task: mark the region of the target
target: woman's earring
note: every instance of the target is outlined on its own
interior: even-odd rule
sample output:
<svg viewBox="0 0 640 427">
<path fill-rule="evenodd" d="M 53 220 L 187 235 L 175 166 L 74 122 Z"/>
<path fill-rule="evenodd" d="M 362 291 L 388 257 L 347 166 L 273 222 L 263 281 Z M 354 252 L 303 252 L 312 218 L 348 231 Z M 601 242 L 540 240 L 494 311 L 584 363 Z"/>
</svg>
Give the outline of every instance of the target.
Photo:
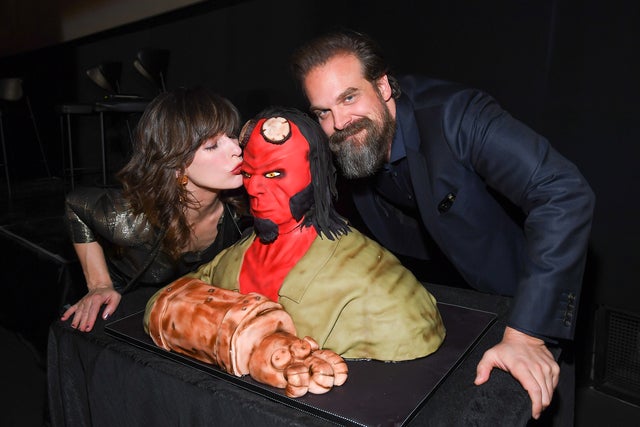
<svg viewBox="0 0 640 427">
<path fill-rule="evenodd" d="M 179 202 L 183 204 L 185 200 L 183 196 L 186 190 L 185 188 L 189 181 L 188 177 L 186 175 L 182 175 L 176 178 L 178 183 L 181 187 L 178 191 L 179 195 Z"/>
</svg>

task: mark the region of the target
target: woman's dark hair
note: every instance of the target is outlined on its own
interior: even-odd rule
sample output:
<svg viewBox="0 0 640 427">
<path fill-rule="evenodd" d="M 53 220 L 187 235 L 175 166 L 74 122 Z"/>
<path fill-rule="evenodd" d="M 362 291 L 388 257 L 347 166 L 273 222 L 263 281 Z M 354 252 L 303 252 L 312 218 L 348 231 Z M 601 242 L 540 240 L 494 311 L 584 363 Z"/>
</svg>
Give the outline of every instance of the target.
<svg viewBox="0 0 640 427">
<path fill-rule="evenodd" d="M 333 202 L 337 197 L 336 181 L 337 177 L 336 169 L 332 161 L 332 157 L 326 135 L 316 120 L 297 109 L 277 106 L 272 106 L 263 110 L 245 125 L 240 136 L 240 143 L 244 147 L 257 122 L 262 118 L 283 117 L 297 125 L 310 147 L 309 158 L 311 177 L 311 191 L 304 190 L 293 197 L 309 199 L 299 203 L 309 208 L 302 214 L 304 226 L 313 226 L 319 235 L 324 235 L 331 240 L 340 235 L 347 234 L 350 230 L 348 223 L 334 208 Z"/>
<path fill-rule="evenodd" d="M 313 68 L 324 64 L 335 55 L 348 54 L 355 55 L 360 61 L 364 77 L 375 86 L 375 82 L 386 73 L 392 90 L 392 96 L 397 99 L 401 93 L 398 81 L 392 74 L 389 66 L 384 59 L 381 49 L 377 43 L 367 35 L 351 30 L 341 29 L 324 34 L 312 39 L 297 49 L 291 57 L 290 64 L 292 74 L 301 87 L 305 77 Z"/>
<path fill-rule="evenodd" d="M 239 112 L 229 100 L 203 87 L 194 88 L 181 88 L 162 93 L 152 100 L 143 113 L 136 127 L 132 155 L 128 163 L 117 173 L 117 177 L 122 184 L 124 196 L 128 199 L 135 214 L 144 214 L 152 226 L 160 230 L 165 230 L 163 245 L 166 251 L 177 258 L 190 239 L 191 231 L 185 213 L 186 204 L 193 206 L 197 202 L 191 199 L 184 186 L 179 184 L 176 178 L 176 171 L 183 172 L 193 161 L 196 151 L 207 139 L 220 135 L 236 136 L 241 122 Z M 222 200 L 233 205 L 242 211 L 246 208 L 243 195 L 235 191 L 233 198 L 225 198 L 225 191 L 221 195 Z"/>
</svg>

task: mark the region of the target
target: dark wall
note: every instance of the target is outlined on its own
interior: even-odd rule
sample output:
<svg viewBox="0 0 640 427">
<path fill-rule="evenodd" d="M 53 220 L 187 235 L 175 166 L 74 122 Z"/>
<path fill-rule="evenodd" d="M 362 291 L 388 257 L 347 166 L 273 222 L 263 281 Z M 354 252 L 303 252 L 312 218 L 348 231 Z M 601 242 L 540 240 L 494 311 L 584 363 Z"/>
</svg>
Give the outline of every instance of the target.
<svg viewBox="0 0 640 427">
<path fill-rule="evenodd" d="M 214 88 L 235 102 L 247 118 L 269 102 L 305 106 L 287 71 L 287 57 L 301 41 L 323 30 L 344 25 L 368 32 L 380 41 L 397 72 L 421 72 L 474 85 L 492 93 L 509 111 L 547 137 L 558 150 L 577 164 L 596 192 L 597 200 L 578 339 L 583 341 L 586 361 L 593 336 L 593 313 L 601 304 L 637 312 L 640 290 L 636 283 L 640 270 L 640 237 L 638 189 L 640 173 L 636 164 L 640 154 L 638 114 L 639 72 L 637 54 L 640 7 L 635 1 L 607 2 L 567 0 L 521 0 L 353 1 L 339 0 L 307 1 L 274 1 L 211 2 L 63 45 L 0 60 L 0 77 L 18 73 L 26 77 L 46 133 L 51 157 L 59 155 L 57 117 L 53 108 L 56 103 L 72 101 L 92 102 L 105 94 L 85 77 L 84 70 L 105 60 L 123 60 L 122 92 L 152 96 L 154 90 L 131 66 L 138 48 L 157 47 L 171 49 L 168 87 L 201 84 Z"/>
</svg>

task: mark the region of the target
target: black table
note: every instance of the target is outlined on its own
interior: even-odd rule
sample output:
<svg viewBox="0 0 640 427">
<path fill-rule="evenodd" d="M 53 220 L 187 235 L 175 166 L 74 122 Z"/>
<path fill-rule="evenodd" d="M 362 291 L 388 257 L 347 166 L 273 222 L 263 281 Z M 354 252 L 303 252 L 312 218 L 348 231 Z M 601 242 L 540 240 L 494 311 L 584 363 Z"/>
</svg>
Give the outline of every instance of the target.
<svg viewBox="0 0 640 427">
<path fill-rule="evenodd" d="M 139 348 L 106 334 L 104 321 L 100 320 L 91 333 L 81 333 L 69 327 L 68 323 L 56 322 L 51 326 L 48 347 L 48 380 L 51 422 L 53 426 L 145 426 L 255 425 L 266 426 L 324 426 L 336 423 L 274 400 L 162 355 Z M 510 302 L 509 298 L 486 295 L 473 291 L 428 284 L 428 288 L 440 302 L 497 313 L 498 317 L 460 364 L 453 370 L 424 403 L 415 416 L 408 421 L 409 426 L 474 425 L 498 426 L 524 426 L 530 418 L 530 401 L 525 391 L 510 375 L 494 368 L 489 382 L 481 386 L 473 385 L 476 366 L 483 353 L 501 339 Z M 141 310 L 154 289 L 141 289 L 124 296 L 120 306 L 109 322 L 126 317 Z M 377 425 L 393 425 L 382 419 Z"/>
</svg>

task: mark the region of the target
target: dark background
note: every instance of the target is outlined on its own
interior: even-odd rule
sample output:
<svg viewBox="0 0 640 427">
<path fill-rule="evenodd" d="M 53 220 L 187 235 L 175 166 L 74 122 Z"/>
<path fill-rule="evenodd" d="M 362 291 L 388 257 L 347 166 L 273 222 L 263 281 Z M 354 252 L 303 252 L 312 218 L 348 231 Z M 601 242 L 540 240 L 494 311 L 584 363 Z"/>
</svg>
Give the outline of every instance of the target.
<svg viewBox="0 0 640 427">
<path fill-rule="evenodd" d="M 58 42 L 35 40 L 40 46 L 0 56 L 0 77 L 23 77 L 37 120 L 52 175 L 61 176 L 64 170 L 59 118 L 54 106 L 71 102 L 94 102 L 106 94 L 85 76 L 85 69 L 107 60 L 123 61 L 121 92 L 152 97 L 156 89 L 134 70 L 132 62 L 139 48 L 147 47 L 170 49 L 167 88 L 200 84 L 213 88 L 233 101 L 247 118 L 269 103 L 307 107 L 288 73 L 288 56 L 301 41 L 335 26 L 348 26 L 368 33 L 380 42 L 396 72 L 418 72 L 479 87 L 493 94 L 507 110 L 549 139 L 560 152 L 577 164 L 595 191 L 597 199 L 576 341 L 579 383 L 636 406 L 640 400 L 640 314 L 638 276 L 640 271 L 639 170 L 640 138 L 639 104 L 640 5 L 637 1 L 554 0 L 310 1 L 255 1 L 207 1 L 68 41 Z M 14 178 L 25 181 L 47 176 L 25 124 L 21 131 L 22 144 L 8 146 Z M 629 365 L 622 383 L 603 377 L 602 368 L 611 357 L 605 349 L 620 343 L 611 343 L 610 313 L 623 313 L 623 362 Z M 99 138 L 96 123 L 87 118 L 78 121 L 77 161 L 87 166 L 98 163 Z M 55 33 L 48 24 L 42 31 Z M 34 35 L 39 30 L 25 25 Z"/>
</svg>

